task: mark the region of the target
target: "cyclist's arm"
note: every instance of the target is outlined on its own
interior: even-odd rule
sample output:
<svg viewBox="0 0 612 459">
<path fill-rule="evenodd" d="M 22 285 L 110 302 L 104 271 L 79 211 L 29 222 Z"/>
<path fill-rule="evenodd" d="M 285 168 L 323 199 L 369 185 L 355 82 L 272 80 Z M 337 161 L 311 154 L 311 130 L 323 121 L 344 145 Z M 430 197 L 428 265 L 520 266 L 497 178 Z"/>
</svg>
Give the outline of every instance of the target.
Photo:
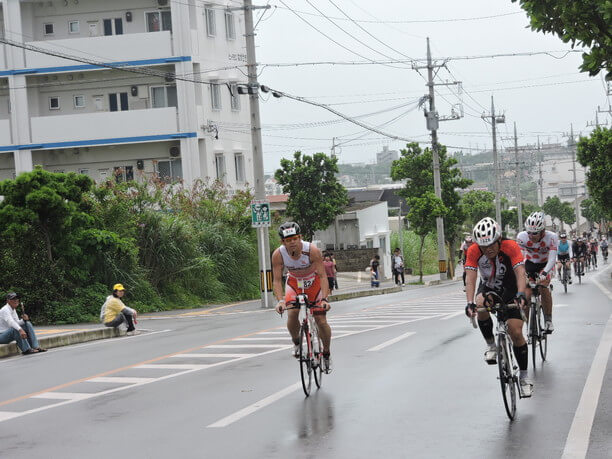
<svg viewBox="0 0 612 459">
<path fill-rule="evenodd" d="M 517 293 L 524 293 L 526 289 L 526 272 L 525 267 L 523 263 L 517 265 L 513 267 L 517 282 Z"/>
<path fill-rule="evenodd" d="M 466 298 L 468 303 L 474 303 L 477 278 L 477 271 L 473 269 L 466 269 Z"/>
<path fill-rule="evenodd" d="M 548 259 L 547 263 L 544 269 L 545 272 L 548 273 L 554 268 L 557 257 L 557 250 L 550 250 L 549 252 Z"/>
<path fill-rule="evenodd" d="M 282 256 L 279 249 L 276 249 L 273 254 L 272 257 L 273 283 L 273 290 L 275 298 L 279 301 L 284 300 L 284 296 L 282 283 L 283 267 L 283 263 Z"/>
<path fill-rule="evenodd" d="M 318 248 L 311 245 L 310 256 L 311 263 L 315 266 L 315 271 L 321 280 L 321 284 L 322 298 L 327 299 L 329 295 L 329 287 L 321 253 Z"/>
</svg>

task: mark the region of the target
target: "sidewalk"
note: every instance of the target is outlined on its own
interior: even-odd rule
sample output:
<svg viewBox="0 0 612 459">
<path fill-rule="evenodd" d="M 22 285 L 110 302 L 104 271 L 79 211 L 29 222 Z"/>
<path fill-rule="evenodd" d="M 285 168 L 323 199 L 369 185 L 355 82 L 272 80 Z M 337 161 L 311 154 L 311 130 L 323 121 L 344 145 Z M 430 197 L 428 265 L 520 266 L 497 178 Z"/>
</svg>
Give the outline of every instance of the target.
<svg viewBox="0 0 612 459">
<path fill-rule="evenodd" d="M 83 324 L 49 326 L 34 326 L 41 347 L 48 349 L 96 340 L 116 337 L 125 335 L 125 330 L 118 331 L 111 328 L 105 327 L 98 323 L 87 323 Z M 379 287 L 371 287 L 369 273 L 365 272 L 356 272 L 338 273 L 337 279 L 339 287 L 330 297 L 330 301 L 339 301 L 352 298 L 398 292 L 408 289 L 419 288 L 423 286 L 413 284 L 419 281 L 419 275 L 405 275 L 405 286 L 395 286 L 393 279 L 381 279 Z M 139 315 L 139 319 L 159 317 L 160 313 L 167 316 L 203 315 L 220 309 L 224 309 L 243 304 L 249 302 L 241 302 L 227 305 L 210 305 L 192 310 L 174 310 L 151 314 Z M 4 345 L 0 344 L 0 358 L 21 354 L 15 343 Z M 434 285 L 440 283 L 439 274 L 423 276 L 424 285 Z"/>
</svg>

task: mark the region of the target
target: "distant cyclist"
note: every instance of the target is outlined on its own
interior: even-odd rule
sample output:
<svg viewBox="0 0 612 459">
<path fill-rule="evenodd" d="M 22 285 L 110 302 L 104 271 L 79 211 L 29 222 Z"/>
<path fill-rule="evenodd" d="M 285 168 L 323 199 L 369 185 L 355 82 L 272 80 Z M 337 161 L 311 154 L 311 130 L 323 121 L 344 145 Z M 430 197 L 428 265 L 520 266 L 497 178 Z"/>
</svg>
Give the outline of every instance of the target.
<svg viewBox="0 0 612 459">
<path fill-rule="evenodd" d="M 545 321 L 545 331 L 549 334 L 554 331 L 554 326 L 552 320 L 552 296 L 549 287 L 551 275 L 555 266 L 557 255 L 558 242 L 556 234 L 545 229 L 544 216 L 543 212 L 534 212 L 525 220 L 525 231 L 520 232 L 517 236 L 517 240 L 519 245 L 525 254 L 525 268 L 528 276 L 537 281 L 541 287 L 540 292 Z M 531 289 L 527 287 L 527 301 L 529 302 L 531 294 Z"/>
<path fill-rule="evenodd" d="M 571 285 L 572 281 L 571 276 L 570 245 L 567 239 L 567 234 L 563 232 L 559 235 L 560 240 L 557 249 L 557 255 L 558 259 L 557 266 L 559 278 L 561 279 L 562 273 L 562 265 L 565 265 L 568 272 L 568 281 Z"/>
<path fill-rule="evenodd" d="M 582 237 L 578 237 L 575 242 L 572 246 L 572 260 L 574 263 L 574 268 L 576 276 L 579 272 L 582 277 L 584 274 L 584 265 L 585 259 L 587 255 L 587 248 Z M 583 265 L 578 272 L 578 265 L 577 261 L 580 261 Z"/>
<path fill-rule="evenodd" d="M 589 244 L 590 252 L 591 257 L 594 268 L 597 268 L 597 254 L 599 245 L 597 239 L 593 237 L 592 237 Z"/>
<path fill-rule="evenodd" d="M 466 282 L 466 276 L 465 265 L 467 253 L 467 251 L 472 244 L 473 244 L 473 240 L 472 236 L 468 235 L 464 238 L 464 240 L 460 248 L 461 254 L 461 262 L 464 266 L 462 279 L 463 278 L 464 290 L 465 292 Z"/>
<path fill-rule="evenodd" d="M 607 262 L 608 254 L 608 242 L 604 235 L 602 235 L 601 238 L 600 245 L 602 256 L 604 260 L 604 262 Z"/>
<path fill-rule="evenodd" d="M 474 244 L 468 249 L 465 267 L 467 284 L 466 289 L 467 305 L 465 309 L 468 316 L 472 317 L 477 314 L 479 328 L 486 342 L 485 361 L 491 365 L 496 363 L 496 350 L 493 332 L 493 322 L 488 311 L 475 311 L 483 307 L 485 294 L 491 291 L 499 294 L 505 303 L 515 302 L 522 308 L 525 304 L 526 277 L 523 254 L 515 241 L 501 237 L 501 226 L 494 220 L 487 217 L 477 223 L 473 231 Z M 520 389 L 523 397 L 531 397 L 533 384 L 528 378 L 528 347 L 522 332 L 524 322 L 519 309 L 508 309 L 507 324 L 517 362 L 520 369 Z M 480 272 L 481 280 L 476 293 L 477 273 Z"/>
<path fill-rule="evenodd" d="M 323 368 L 326 373 L 332 372 L 330 352 L 331 330 L 326 318 L 326 312 L 331 308 L 327 299 L 329 292 L 329 286 L 321 252 L 316 246 L 301 239 L 301 231 L 299 225 L 293 222 L 286 222 L 279 227 L 279 235 L 283 244 L 275 250 L 272 256 L 273 280 L 274 295 L 278 301 L 276 311 L 280 314 L 290 305 L 295 303 L 297 295 L 303 291 L 307 296 L 311 304 L 324 308 L 325 312 L 314 314 L 320 336 L 323 343 Z M 299 309 L 288 309 L 287 328 L 292 338 L 294 345 L 293 356 L 299 358 L 299 338 L 300 332 Z M 288 270 L 286 278 L 285 291 L 283 294 L 282 277 L 284 268 Z"/>
</svg>

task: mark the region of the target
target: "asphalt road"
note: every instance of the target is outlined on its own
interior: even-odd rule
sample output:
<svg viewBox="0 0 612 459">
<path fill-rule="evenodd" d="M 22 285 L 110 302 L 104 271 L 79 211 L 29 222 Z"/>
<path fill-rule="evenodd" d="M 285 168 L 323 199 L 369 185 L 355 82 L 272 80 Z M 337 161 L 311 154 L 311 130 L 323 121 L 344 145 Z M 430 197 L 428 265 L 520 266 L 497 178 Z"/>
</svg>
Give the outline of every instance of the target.
<svg viewBox="0 0 612 459">
<path fill-rule="evenodd" d="M 612 369 L 609 344 L 612 340 L 612 285 L 609 272 L 589 273 L 582 285 L 571 285 L 566 295 L 557 288 L 554 293 L 556 330 L 550 339 L 548 361 L 530 367 L 536 385 L 533 398 L 519 401 L 517 419 L 510 423 L 504 411 L 495 367 L 483 362 L 484 342 L 478 330 L 473 329 L 463 314 L 465 299 L 459 283 L 455 283 L 335 303 L 329 317 L 333 331 L 333 374 L 323 376 L 323 387 L 306 400 L 299 384 L 299 367 L 292 357 L 283 318 L 248 303 L 211 312 L 177 316 L 163 315 L 139 322 L 144 334 L 49 350 L 46 354 L 0 360 L 0 458 L 97 458 L 120 457 L 147 458 L 374 458 L 558 458 L 565 457 L 612 458 Z"/>
</svg>

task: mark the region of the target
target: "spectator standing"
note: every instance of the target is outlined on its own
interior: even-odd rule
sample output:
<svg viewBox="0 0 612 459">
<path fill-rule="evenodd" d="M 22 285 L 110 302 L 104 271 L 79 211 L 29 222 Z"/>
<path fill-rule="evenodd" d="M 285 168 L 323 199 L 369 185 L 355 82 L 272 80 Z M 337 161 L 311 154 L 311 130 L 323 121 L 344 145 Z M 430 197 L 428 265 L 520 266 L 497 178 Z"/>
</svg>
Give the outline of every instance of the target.
<svg viewBox="0 0 612 459">
<path fill-rule="evenodd" d="M 401 285 L 405 285 L 404 266 L 404 259 L 401 253 L 400 248 L 395 248 L 393 255 L 393 272 L 396 285 L 400 285 L 400 275 L 401 277 Z"/>
<path fill-rule="evenodd" d="M 20 302 L 20 297 L 15 291 L 7 294 L 6 299 L 7 303 L 0 309 L 0 344 L 6 344 L 15 341 L 22 354 L 26 355 L 40 352 L 44 352 L 47 350 L 40 347 L 33 327 L 27 314 L 22 310 L 22 319 L 19 319 L 16 310 Z"/>
<path fill-rule="evenodd" d="M 333 253 L 334 252 L 331 252 L 329 253 L 334 265 L 334 274 L 335 272 L 334 279 L 334 287 L 336 290 L 340 287 L 338 287 L 337 276 L 337 266 L 335 257 Z"/>
<path fill-rule="evenodd" d="M 122 300 L 125 294 L 125 287 L 121 284 L 115 284 L 113 287 L 113 293 L 107 297 L 107 298 L 101 309 L 100 318 L 103 324 L 108 327 L 118 328 L 124 322 L 127 326 L 127 332 L 129 335 L 136 334 L 135 328 L 134 324 L 137 316 L 137 311 L 126 306 Z"/>
<path fill-rule="evenodd" d="M 375 255 L 371 261 L 370 263 L 371 279 L 371 287 L 379 287 L 380 283 L 379 278 L 379 273 L 380 257 L 379 255 Z"/>
<path fill-rule="evenodd" d="M 329 290 L 330 294 L 333 292 L 336 274 L 336 270 L 335 265 L 330 254 L 326 254 L 324 258 L 323 263 L 325 270 L 329 286 Z"/>
</svg>

